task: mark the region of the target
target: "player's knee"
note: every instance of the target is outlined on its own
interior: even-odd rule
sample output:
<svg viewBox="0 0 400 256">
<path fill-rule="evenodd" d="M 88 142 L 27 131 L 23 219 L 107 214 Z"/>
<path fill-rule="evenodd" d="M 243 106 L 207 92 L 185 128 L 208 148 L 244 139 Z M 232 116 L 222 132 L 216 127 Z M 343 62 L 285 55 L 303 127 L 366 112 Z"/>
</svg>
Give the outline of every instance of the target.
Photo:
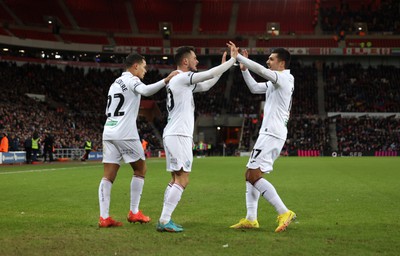
<svg viewBox="0 0 400 256">
<path fill-rule="evenodd" d="M 146 170 L 147 172 L 146 168 L 137 168 L 139 169 L 134 169 L 134 171 L 133 171 L 135 176 L 143 177 L 144 178 L 146 174 Z"/>
<path fill-rule="evenodd" d="M 187 187 L 187 186 L 189 183 L 189 177 L 188 173 L 187 173 L 183 171 L 178 171 L 180 172 L 175 172 L 176 176 L 175 174 L 175 183 L 177 183 L 183 187 L 183 188 Z"/>
<path fill-rule="evenodd" d="M 253 185 L 260 179 L 262 178 L 262 172 L 258 170 L 254 170 L 248 169 L 246 172 L 246 181 L 250 182 Z"/>
</svg>

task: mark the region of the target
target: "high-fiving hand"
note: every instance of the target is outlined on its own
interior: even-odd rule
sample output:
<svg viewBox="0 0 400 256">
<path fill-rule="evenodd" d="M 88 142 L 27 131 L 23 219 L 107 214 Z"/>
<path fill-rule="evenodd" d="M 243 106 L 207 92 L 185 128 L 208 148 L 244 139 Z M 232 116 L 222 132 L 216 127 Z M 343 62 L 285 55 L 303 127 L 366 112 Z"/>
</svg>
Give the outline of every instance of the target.
<svg viewBox="0 0 400 256">
<path fill-rule="evenodd" d="M 231 57 L 236 59 L 236 58 L 238 54 L 239 48 L 237 47 L 236 46 L 233 42 L 229 41 L 229 43 L 227 43 L 227 45 L 230 49 L 231 53 Z"/>
<path fill-rule="evenodd" d="M 247 58 L 248 58 L 248 54 L 249 55 L 247 50 L 245 49 L 241 51 L 241 55 Z M 240 63 L 240 69 L 243 71 L 247 70 L 247 68 L 244 64 Z"/>
</svg>

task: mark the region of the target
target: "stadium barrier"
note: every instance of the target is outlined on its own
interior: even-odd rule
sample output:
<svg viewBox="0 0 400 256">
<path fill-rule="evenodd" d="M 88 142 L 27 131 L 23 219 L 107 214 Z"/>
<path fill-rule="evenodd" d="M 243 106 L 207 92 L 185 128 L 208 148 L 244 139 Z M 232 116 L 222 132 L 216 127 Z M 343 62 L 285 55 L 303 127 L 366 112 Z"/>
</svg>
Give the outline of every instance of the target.
<svg viewBox="0 0 400 256">
<path fill-rule="evenodd" d="M 0 164 L 7 164 L 22 163 L 26 162 L 26 152 L 24 151 L 13 151 L 11 152 L 4 152 L 0 153 Z"/>
<path fill-rule="evenodd" d="M 84 149 L 76 148 L 55 148 L 54 151 L 54 157 L 55 159 L 64 160 L 77 160 L 81 158 L 85 152 L 85 150 Z"/>
<path fill-rule="evenodd" d="M 85 152 L 85 150 L 80 148 L 55 148 L 54 153 L 54 159 L 56 159 L 60 161 L 77 160 L 81 159 Z M 102 155 L 102 151 L 93 151 L 89 153 L 88 160 L 102 160 L 103 156 Z"/>
<path fill-rule="evenodd" d="M 320 156 L 321 154 L 319 150 L 298 150 L 297 153 L 298 156 L 301 157 L 311 157 Z"/>
<path fill-rule="evenodd" d="M 398 152 L 396 151 L 375 151 L 375 152 L 374 156 L 379 157 L 386 156 L 384 157 L 388 156 L 392 156 L 396 157 L 398 156 Z"/>
</svg>

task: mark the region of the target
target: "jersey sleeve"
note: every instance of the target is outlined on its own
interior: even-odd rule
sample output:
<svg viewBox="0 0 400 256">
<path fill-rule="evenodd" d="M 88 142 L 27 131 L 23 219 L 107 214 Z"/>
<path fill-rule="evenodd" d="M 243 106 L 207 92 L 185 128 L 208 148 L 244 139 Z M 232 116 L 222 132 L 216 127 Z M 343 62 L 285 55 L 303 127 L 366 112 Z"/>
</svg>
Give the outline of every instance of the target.
<svg viewBox="0 0 400 256">
<path fill-rule="evenodd" d="M 277 83 L 278 79 L 278 75 L 276 71 L 272 71 L 253 61 L 249 59 L 244 57 L 240 54 L 238 54 L 237 58 L 239 62 L 240 62 L 246 66 L 250 70 L 271 82 L 275 85 Z"/>
<path fill-rule="evenodd" d="M 242 71 L 243 77 L 248 87 L 253 94 L 262 94 L 266 92 L 268 87 L 266 83 L 258 83 L 251 75 L 248 69 L 246 71 Z"/>
<path fill-rule="evenodd" d="M 223 63 L 217 66 L 206 71 L 195 73 L 193 73 L 191 79 L 190 83 L 192 84 L 196 84 L 213 78 L 217 76 L 219 76 L 226 71 L 234 64 L 235 60 L 235 58 L 231 58 L 230 60 Z"/>
<path fill-rule="evenodd" d="M 198 92 L 203 92 L 207 91 L 215 85 L 218 81 L 220 77 L 221 76 L 217 76 L 213 78 L 205 81 L 203 82 L 197 83 L 193 91 L 193 92 L 197 93 Z"/>
<path fill-rule="evenodd" d="M 144 96 L 150 96 L 156 93 L 157 92 L 166 85 L 164 81 L 164 79 L 152 84 L 146 85 L 142 82 L 139 79 L 139 82 L 135 82 L 133 86 L 134 90 L 138 93 Z"/>
</svg>

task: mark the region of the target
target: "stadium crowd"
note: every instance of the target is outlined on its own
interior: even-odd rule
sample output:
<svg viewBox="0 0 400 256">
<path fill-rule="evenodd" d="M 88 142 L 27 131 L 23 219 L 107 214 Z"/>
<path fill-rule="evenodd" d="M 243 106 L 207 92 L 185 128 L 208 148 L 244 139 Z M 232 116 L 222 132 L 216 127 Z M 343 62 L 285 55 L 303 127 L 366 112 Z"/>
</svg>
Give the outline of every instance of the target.
<svg viewBox="0 0 400 256">
<path fill-rule="evenodd" d="M 325 152 L 331 150 L 330 142 L 329 123 L 329 118 L 322 118 L 311 116 L 304 116 L 302 117 L 293 117 L 289 120 L 288 127 L 288 137 L 286 143 L 286 149 L 289 155 L 294 155 L 297 150 L 318 150 L 321 152 Z"/>
<path fill-rule="evenodd" d="M 104 112 L 107 92 L 110 85 L 122 70 L 98 69 L 89 69 L 32 64 L 15 65 L 16 63 L 2 61 L 0 65 L 0 82 L 3 88 L 13 88 L 3 91 L 3 99 L 0 103 L 0 130 L 7 133 L 13 150 L 24 148 L 24 141 L 37 131 L 43 140 L 46 134 L 54 135 L 54 148 L 82 148 L 85 138 L 90 138 L 95 148 L 101 147 L 101 139 L 105 116 Z M 327 112 L 400 112 L 400 92 L 396 87 L 396 82 L 400 80 L 398 67 L 384 66 L 363 68 L 360 64 L 347 64 L 341 65 L 323 64 L 323 77 L 325 84 L 325 104 Z M 329 129 L 329 119 L 317 118 L 317 72 L 314 66 L 307 66 L 294 62 L 291 70 L 296 78 L 296 89 L 294 95 L 286 149 L 291 155 L 297 149 L 326 151 L 331 149 Z M 252 147 L 262 118 L 260 111 L 264 95 L 251 94 L 244 82 L 238 67 L 233 70 L 233 80 L 229 80 L 229 72 L 226 72 L 209 92 L 195 94 L 196 115 L 209 115 L 230 114 L 246 117 L 241 146 L 246 151 Z M 337 124 L 338 148 L 344 151 L 356 148 L 363 150 L 400 150 L 399 125 L 397 119 L 342 119 Z M 162 148 L 162 142 L 150 123 L 144 117 L 140 117 L 138 123 L 139 135 L 149 141 L 149 149 Z M 166 123 L 165 90 L 161 90 L 149 98 L 156 101 L 161 112 L 160 117 L 156 117 L 153 123 L 160 135 Z M 151 67 L 143 81 L 148 84 L 158 81 L 165 76 L 157 69 Z M 45 95 L 46 101 L 41 101 L 27 96 L 27 93 Z M 374 139 L 369 142 L 365 138 L 370 134 Z"/>
<path fill-rule="evenodd" d="M 91 69 L 86 71 L 82 68 L 75 68 L 66 66 L 64 70 L 54 66 L 34 64 L 26 64 L 19 66 L 11 62 L 0 62 L 0 83 L 3 88 L 13 88 L 8 90 L 4 90 L 2 94 L 3 98 L 0 104 L 0 130 L 6 132 L 13 141 L 13 150 L 23 150 L 25 140 L 31 138 L 33 133 L 37 132 L 43 142 L 46 134 L 54 135 L 54 148 L 82 148 L 85 138 L 90 138 L 95 148 L 101 148 L 102 144 L 101 139 L 105 116 L 106 94 L 111 83 L 121 71 Z M 145 118 L 140 118 L 138 124 L 141 136 L 147 139 L 151 148 L 161 148 L 160 142 L 154 135 L 152 128 Z M 27 94 L 44 95 L 46 99 L 42 101 L 28 96 Z"/>
<path fill-rule="evenodd" d="M 400 24 L 398 20 L 400 13 L 399 1 L 395 0 L 381 0 L 378 8 L 373 6 L 375 1 L 360 1 L 361 5 L 360 7 L 350 7 L 348 1 L 342 1 L 338 9 L 336 6 L 328 7 L 321 6 L 320 12 L 321 14 L 321 27 L 324 32 L 333 32 L 338 34 L 342 31 L 346 34 L 355 34 L 360 32 L 355 25 L 359 22 L 363 22 L 367 23 L 369 33 L 370 32 L 382 32 L 391 31 L 395 34 L 400 34 Z"/>
<path fill-rule="evenodd" d="M 331 63 L 323 66 L 323 73 L 325 84 L 325 106 L 327 112 L 400 112 L 400 91 L 398 88 L 398 82 L 400 78 L 399 68 L 392 66 L 382 66 L 363 68 L 360 63 L 338 65 Z"/>
<path fill-rule="evenodd" d="M 373 151 L 400 151 L 400 120 L 391 117 L 387 118 L 377 118 L 363 117 L 361 118 L 338 118 L 336 121 L 336 127 L 338 142 L 338 150 L 343 153 L 354 151 L 364 152 Z"/>
</svg>

